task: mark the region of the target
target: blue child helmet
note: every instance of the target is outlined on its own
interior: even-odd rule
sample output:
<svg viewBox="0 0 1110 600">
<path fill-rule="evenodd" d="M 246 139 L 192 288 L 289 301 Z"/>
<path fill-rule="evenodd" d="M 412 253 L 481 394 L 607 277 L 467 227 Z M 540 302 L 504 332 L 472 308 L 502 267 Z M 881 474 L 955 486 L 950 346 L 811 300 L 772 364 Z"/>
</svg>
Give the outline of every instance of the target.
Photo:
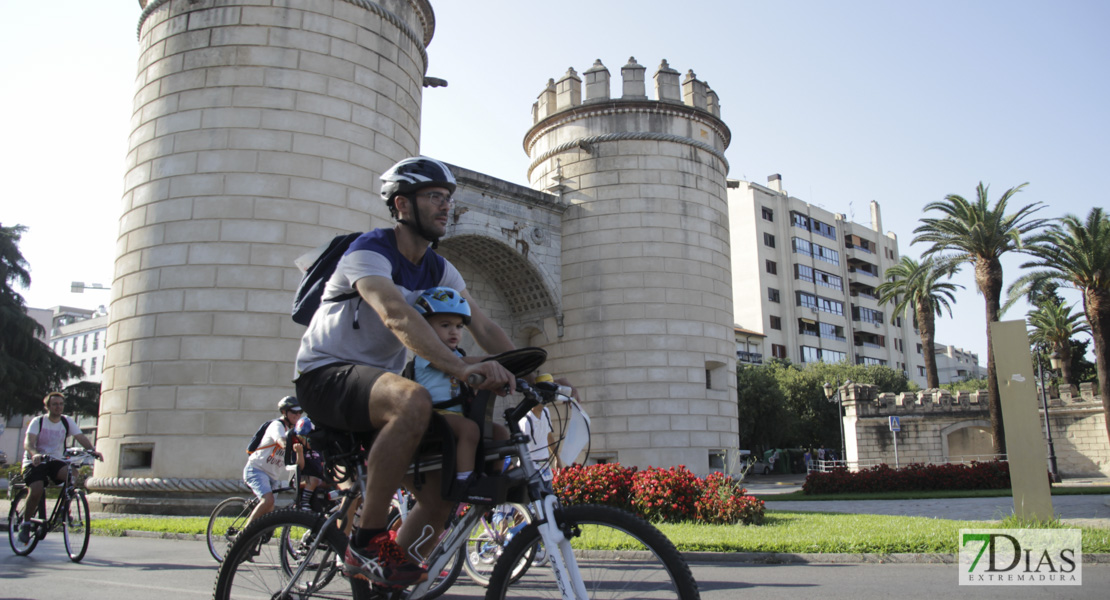
<svg viewBox="0 0 1110 600">
<path fill-rule="evenodd" d="M 464 324 L 470 325 L 471 313 L 469 305 L 459 292 L 449 287 L 434 287 L 424 291 L 415 302 L 414 306 L 418 312 L 426 317 L 436 314 L 452 314 L 462 316 Z"/>
<path fill-rule="evenodd" d="M 302 416 L 297 422 L 294 428 L 295 434 L 302 437 L 307 435 L 314 430 L 314 426 L 311 420 L 308 416 Z"/>
</svg>

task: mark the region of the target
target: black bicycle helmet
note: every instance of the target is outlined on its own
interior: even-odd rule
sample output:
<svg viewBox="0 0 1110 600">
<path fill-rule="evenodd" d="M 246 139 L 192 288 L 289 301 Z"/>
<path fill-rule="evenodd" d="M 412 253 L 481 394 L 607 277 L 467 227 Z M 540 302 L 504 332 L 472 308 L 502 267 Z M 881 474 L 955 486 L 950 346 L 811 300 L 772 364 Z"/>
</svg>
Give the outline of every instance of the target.
<svg viewBox="0 0 1110 600">
<path fill-rule="evenodd" d="M 394 218 L 403 224 L 413 227 L 420 236 L 434 244 L 438 243 L 438 237 L 432 236 L 423 230 L 415 202 L 413 206 L 414 224 L 399 218 L 394 200 L 397 195 L 408 195 L 427 187 L 443 187 L 453 194 L 457 186 L 456 180 L 448 167 L 438 160 L 422 156 L 417 156 L 401 160 L 386 171 L 380 178 L 382 180 L 381 195 Z"/>
<path fill-rule="evenodd" d="M 283 413 L 288 410 L 300 410 L 301 408 L 296 397 L 292 396 L 286 396 L 279 401 L 278 408 L 279 412 Z"/>
</svg>

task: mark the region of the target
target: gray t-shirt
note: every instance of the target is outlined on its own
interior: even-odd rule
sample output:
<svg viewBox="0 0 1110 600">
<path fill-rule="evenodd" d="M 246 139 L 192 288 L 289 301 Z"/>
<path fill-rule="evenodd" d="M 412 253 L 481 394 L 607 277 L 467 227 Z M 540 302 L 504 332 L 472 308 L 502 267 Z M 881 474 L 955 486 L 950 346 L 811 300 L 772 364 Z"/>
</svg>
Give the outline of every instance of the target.
<svg viewBox="0 0 1110 600">
<path fill-rule="evenodd" d="M 378 314 L 359 297 L 339 302 L 329 302 L 325 299 L 355 292 L 355 282 L 367 276 L 383 276 L 392 280 L 410 304 L 425 290 L 439 285 L 463 291 L 466 284 L 455 267 L 429 248 L 418 266 L 398 252 L 394 231 L 390 229 L 378 229 L 366 233 L 355 240 L 337 264 L 335 272 L 328 281 L 323 294 L 324 301 L 317 310 L 302 338 L 296 361 L 295 381 L 302 373 L 334 363 L 358 364 L 376 367 L 398 373 L 404 368 L 406 347 L 382 322 Z"/>
</svg>

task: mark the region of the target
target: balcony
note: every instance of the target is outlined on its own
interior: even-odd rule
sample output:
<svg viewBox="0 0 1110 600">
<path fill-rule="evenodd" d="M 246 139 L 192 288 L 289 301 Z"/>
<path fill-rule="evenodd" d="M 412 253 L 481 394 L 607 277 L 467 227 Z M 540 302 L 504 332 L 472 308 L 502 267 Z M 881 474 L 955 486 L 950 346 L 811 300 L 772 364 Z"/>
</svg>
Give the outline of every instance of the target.
<svg viewBox="0 0 1110 600">
<path fill-rule="evenodd" d="M 751 364 L 762 364 L 763 361 L 761 353 L 742 351 L 737 351 L 737 360 L 742 363 Z"/>
</svg>

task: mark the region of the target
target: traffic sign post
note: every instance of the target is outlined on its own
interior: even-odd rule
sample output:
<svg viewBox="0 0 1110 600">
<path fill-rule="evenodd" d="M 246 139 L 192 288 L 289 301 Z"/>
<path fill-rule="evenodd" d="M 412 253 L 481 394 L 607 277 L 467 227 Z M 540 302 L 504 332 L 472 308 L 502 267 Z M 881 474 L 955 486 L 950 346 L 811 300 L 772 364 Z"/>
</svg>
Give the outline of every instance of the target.
<svg viewBox="0 0 1110 600">
<path fill-rule="evenodd" d="M 897 439 L 897 434 L 900 430 L 900 426 L 899 417 L 895 416 L 889 416 L 889 427 L 893 434 L 894 445 L 895 467 L 899 468 L 898 450 Z"/>
</svg>

